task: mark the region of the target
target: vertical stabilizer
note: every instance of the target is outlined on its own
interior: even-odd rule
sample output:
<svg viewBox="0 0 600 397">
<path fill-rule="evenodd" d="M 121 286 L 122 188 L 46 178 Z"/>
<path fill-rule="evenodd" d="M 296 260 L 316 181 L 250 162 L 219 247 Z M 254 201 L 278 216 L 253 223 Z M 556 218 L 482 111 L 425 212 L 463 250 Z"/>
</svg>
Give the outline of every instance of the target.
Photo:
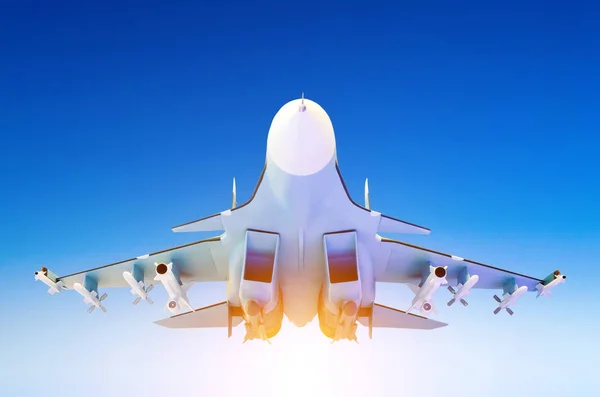
<svg viewBox="0 0 600 397">
<path fill-rule="evenodd" d="M 369 192 L 368 181 L 368 177 L 365 181 L 364 193 L 365 199 L 365 208 L 370 210 L 370 201 Z"/>
<path fill-rule="evenodd" d="M 236 208 L 236 182 L 234 177 L 233 179 L 232 196 L 232 209 Z"/>
</svg>

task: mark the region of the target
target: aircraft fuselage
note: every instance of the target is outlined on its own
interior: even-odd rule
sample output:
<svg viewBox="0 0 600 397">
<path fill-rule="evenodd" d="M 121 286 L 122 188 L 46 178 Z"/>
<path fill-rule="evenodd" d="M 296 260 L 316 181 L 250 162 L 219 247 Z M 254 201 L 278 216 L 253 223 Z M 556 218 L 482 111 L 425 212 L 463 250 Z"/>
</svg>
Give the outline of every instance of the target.
<svg viewBox="0 0 600 397">
<path fill-rule="evenodd" d="M 293 324 L 302 326 L 311 321 L 317 313 L 320 293 L 327 280 L 323 238 L 326 233 L 353 230 L 357 233 L 361 266 L 359 268 L 361 283 L 354 292 L 359 304 L 367 306 L 373 303 L 375 296 L 375 284 L 368 247 L 378 242 L 376 235 L 379 218 L 359 207 L 350 200 L 340 176 L 337 164 L 334 130 L 329 117 L 319 105 L 304 98 L 305 109 L 301 110 L 302 100 L 292 101 L 282 107 L 273 120 L 267 140 L 267 152 L 265 168 L 252 198 L 248 203 L 222 218 L 225 234 L 223 242 L 230 253 L 227 298 L 234 305 L 240 305 L 240 284 L 242 280 L 242 269 L 245 231 L 249 229 L 279 234 L 278 267 L 276 277 L 282 296 L 284 313 Z"/>
</svg>

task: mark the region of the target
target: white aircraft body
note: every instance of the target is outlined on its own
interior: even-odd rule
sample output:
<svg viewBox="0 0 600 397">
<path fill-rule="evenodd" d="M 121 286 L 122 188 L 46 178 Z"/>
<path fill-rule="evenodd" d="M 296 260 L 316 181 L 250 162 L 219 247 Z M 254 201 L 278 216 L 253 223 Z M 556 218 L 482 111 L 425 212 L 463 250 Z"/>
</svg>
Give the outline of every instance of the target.
<svg viewBox="0 0 600 397">
<path fill-rule="evenodd" d="M 421 310 L 428 308 L 435 291 L 444 283 L 459 284 L 464 274 L 478 275 L 478 283 L 468 288 L 499 289 L 515 293 L 506 286 L 518 284 L 533 290 L 537 284 L 546 285 L 543 280 L 380 236 L 385 233 L 408 234 L 429 234 L 429 229 L 382 214 L 370 208 L 368 183 L 365 181 L 365 205 L 361 206 L 350 197 L 339 168 L 334 131 L 330 118 L 320 105 L 303 97 L 285 104 L 273 118 L 267 138 L 265 164 L 257 185 L 250 199 L 242 205 L 236 205 L 235 178 L 231 207 L 213 215 L 172 228 L 176 232 L 218 231 L 215 237 L 58 278 L 69 290 L 87 284 L 100 288 L 132 286 L 122 273 L 136 271 L 136 282 L 151 283 L 153 279 L 160 281 L 170 295 L 167 305 L 172 314 L 187 306 L 192 310 L 155 322 L 160 325 L 172 328 L 226 327 L 231 337 L 232 328 L 244 322 L 246 339 L 270 339 L 279 332 L 284 315 L 296 326 L 303 326 L 317 317 L 322 332 L 333 341 L 342 339 L 355 340 L 358 323 L 369 327 L 369 337 L 375 327 L 434 329 L 448 324 L 376 303 L 376 285 L 381 282 L 412 285 L 416 292 L 413 305 Z M 226 282 L 225 300 L 193 311 L 186 296 L 187 289 L 193 282 Z M 437 269 L 444 269 L 444 277 L 435 276 Z"/>
<path fill-rule="evenodd" d="M 73 289 L 81 295 L 84 299 L 84 304 L 91 304 L 88 310 L 89 314 L 96 308 L 100 308 L 104 313 L 108 310 L 102 305 L 102 301 L 108 296 L 105 292 L 101 297 L 98 297 L 98 294 L 96 290 L 89 290 L 80 283 L 73 283 Z"/>
</svg>

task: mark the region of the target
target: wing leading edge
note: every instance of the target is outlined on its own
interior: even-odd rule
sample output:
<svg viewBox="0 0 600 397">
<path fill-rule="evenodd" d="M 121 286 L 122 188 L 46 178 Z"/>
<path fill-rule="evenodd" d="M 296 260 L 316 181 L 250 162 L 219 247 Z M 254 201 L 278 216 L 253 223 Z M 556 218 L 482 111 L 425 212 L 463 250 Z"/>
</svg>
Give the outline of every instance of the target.
<svg viewBox="0 0 600 397">
<path fill-rule="evenodd" d="M 518 286 L 527 286 L 529 291 L 535 291 L 538 284 L 544 284 L 544 280 L 514 272 L 478 262 L 399 241 L 381 237 L 381 246 L 383 257 L 386 258 L 384 270 L 376 276 L 376 281 L 383 282 L 419 284 L 422 280 L 424 269 L 428 268 L 429 264 L 436 266 L 448 266 L 446 279 L 450 282 L 458 280 L 461 273 L 466 268 L 471 275 L 479 275 L 479 282 L 472 288 L 487 289 L 503 289 L 512 279 Z"/>
<path fill-rule="evenodd" d="M 182 281 L 206 282 L 217 281 L 226 281 L 228 269 L 227 253 L 221 242 L 220 236 L 191 243 L 131 259 L 84 271 L 56 278 L 69 289 L 73 289 L 73 283 L 79 283 L 83 284 L 88 276 L 92 277 L 97 283 L 97 288 L 125 287 L 129 285 L 122 275 L 125 270 L 131 272 L 135 266 L 142 271 L 144 281 L 153 282 L 155 274 L 155 263 L 167 263 L 172 262 L 177 268 Z"/>
<path fill-rule="evenodd" d="M 380 216 L 380 221 L 378 231 L 382 233 L 417 234 L 427 235 L 430 234 L 430 229 L 371 210 L 369 202 L 368 184 L 365 185 L 365 193 L 366 207 L 360 205 L 353 199 L 349 192 L 339 167 L 336 162 L 336 171 L 343 190 L 349 201 L 356 207 L 371 214 Z M 234 179 L 232 208 L 228 210 L 218 213 L 193 221 L 173 227 L 171 231 L 178 232 L 188 232 L 215 231 L 224 230 L 222 219 L 222 215 L 228 215 L 250 204 L 254 199 L 264 179 L 267 168 L 267 164 L 265 164 L 254 190 L 249 200 L 236 207 L 235 179 Z"/>
</svg>

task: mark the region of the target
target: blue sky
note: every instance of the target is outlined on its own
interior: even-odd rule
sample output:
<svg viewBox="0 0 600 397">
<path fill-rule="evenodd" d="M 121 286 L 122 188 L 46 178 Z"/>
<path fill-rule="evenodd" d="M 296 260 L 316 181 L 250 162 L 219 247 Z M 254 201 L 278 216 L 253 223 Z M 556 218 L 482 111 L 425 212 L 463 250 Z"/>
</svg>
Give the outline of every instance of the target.
<svg viewBox="0 0 600 397">
<path fill-rule="evenodd" d="M 600 45 L 599 9 L 590 2 L 506 2 L 484 6 L 477 2 L 332 3 L 325 5 L 316 2 L 230 3 L 219 6 L 192 2 L 48 3 L 3 1 L 0 18 L 0 184 L 5 188 L 0 196 L 0 387 L 11 395 L 77 396 L 89 389 L 88 397 L 129 393 L 231 396 L 243 390 L 247 395 L 299 396 L 323 393 L 438 396 L 448 392 L 471 396 L 505 396 L 507 387 L 519 394 L 594 396 L 598 387 L 600 295 L 595 285 L 600 247 L 599 173 Z M 78 294 L 48 295 L 43 284 L 34 282 L 32 273 L 44 264 L 60 275 L 208 237 L 204 234 L 173 234 L 170 227 L 223 210 L 229 205 L 232 178 L 236 176 L 239 202 L 249 198 L 263 165 L 268 127 L 278 108 L 303 93 L 323 106 L 333 120 L 341 169 L 352 195 L 361 202 L 364 179 L 369 178 L 373 209 L 431 228 L 431 236 L 400 236 L 406 241 L 541 277 L 560 267 L 569 277 L 551 299 L 521 298 L 512 318 L 503 313 L 494 317 L 491 291 L 475 291 L 468 308 L 443 306 L 437 318 L 451 326 L 431 332 L 377 330 L 371 342 L 362 329 L 359 344 L 330 345 L 314 323 L 303 329 L 285 327 L 273 347 L 251 342 L 241 346 L 241 329 L 228 341 L 225 330 L 173 332 L 151 324 L 163 316 L 159 305 L 133 307 L 129 291 L 109 291 L 108 313 L 87 315 Z M 408 307 L 409 291 L 404 286 L 384 285 L 378 291 L 380 303 Z M 197 307 L 223 299 L 223 285 L 194 286 L 191 300 Z M 164 291 L 156 289 L 156 301 L 165 300 Z M 445 301 L 448 293 L 440 291 L 436 299 Z"/>
</svg>

